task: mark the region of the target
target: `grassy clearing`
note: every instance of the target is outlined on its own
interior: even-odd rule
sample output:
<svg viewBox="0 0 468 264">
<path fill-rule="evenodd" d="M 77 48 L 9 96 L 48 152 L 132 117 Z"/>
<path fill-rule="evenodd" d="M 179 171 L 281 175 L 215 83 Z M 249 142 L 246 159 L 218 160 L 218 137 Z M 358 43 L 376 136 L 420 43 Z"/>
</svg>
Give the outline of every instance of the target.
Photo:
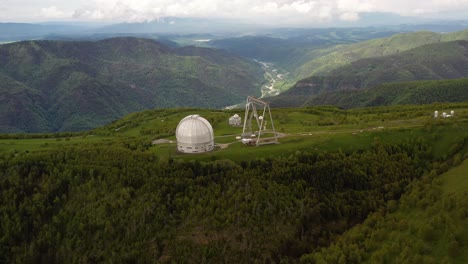
<svg viewBox="0 0 468 264">
<path fill-rule="evenodd" d="M 458 197 L 455 199 L 466 199 L 468 196 L 468 159 L 465 159 L 462 164 L 452 169 L 440 177 L 443 183 L 442 188 L 444 195 L 445 199 L 450 201 L 452 196 Z M 460 264 L 468 262 L 468 218 L 466 217 L 463 219 L 458 219 L 457 224 L 463 227 L 459 232 L 458 237 L 460 241 L 459 255 L 454 263 L 460 263 Z"/>
<path fill-rule="evenodd" d="M 239 161 L 257 158 L 270 158 L 280 156 L 287 156 L 297 151 L 319 152 L 326 151 L 332 152 L 340 150 L 346 152 L 368 149 L 375 140 L 377 139 L 387 143 L 398 143 L 426 138 L 431 141 L 433 155 L 437 158 L 441 158 L 449 154 L 452 146 L 462 137 L 465 135 L 468 128 L 468 122 L 462 123 L 448 124 L 433 128 L 431 133 L 426 127 L 408 128 L 386 129 L 351 130 L 347 129 L 330 131 L 330 130 L 290 134 L 286 137 L 279 139 L 280 144 L 265 145 L 257 147 L 246 146 L 235 140 L 234 135 L 230 136 L 219 136 L 214 139 L 219 144 L 230 144 L 227 148 L 222 149 L 218 148 L 213 152 L 201 154 L 180 154 L 176 152 L 175 136 L 168 139 L 175 141 L 171 144 L 166 144 L 156 145 L 150 148 L 151 151 L 160 155 L 187 160 L 198 160 L 205 161 L 217 159 L 230 159 L 235 161 Z"/>
<path fill-rule="evenodd" d="M 192 155 L 181 155 L 176 152 L 175 144 L 164 144 L 151 146 L 148 150 L 159 155 L 187 159 L 207 160 L 228 158 L 237 161 L 259 157 L 267 158 L 282 155 L 286 156 L 298 150 L 311 152 L 324 150 L 329 151 L 341 150 L 346 152 L 350 152 L 360 149 L 366 149 L 377 137 L 386 142 L 393 143 L 424 138 L 431 141 L 434 156 L 442 158 L 449 153 L 450 149 L 461 137 L 465 136 L 468 130 L 468 102 L 459 104 L 387 107 L 355 109 L 347 111 L 328 106 L 322 107 L 279 109 L 273 109 L 272 113 L 276 130 L 287 137 L 280 138 L 280 144 L 257 147 L 250 147 L 242 145 L 234 138 L 242 133 L 242 127 L 232 127 L 228 125 L 228 118 L 236 113 L 243 117 L 243 109 L 226 111 L 190 108 L 192 109 L 156 109 L 135 113 L 101 128 L 86 132 L 85 136 L 70 137 L 58 139 L 53 138 L 41 139 L 0 139 L 0 153 L 9 153 L 28 152 L 82 144 L 118 144 L 123 141 L 136 141 L 148 144 L 157 138 L 164 138 L 175 141 L 175 130 L 179 121 L 190 114 L 198 114 L 206 118 L 213 126 L 216 144 L 228 144 L 228 148 L 218 148 L 211 153 Z M 431 114 L 434 108 L 441 109 L 456 109 L 457 117 L 452 119 L 431 119 Z"/>
<path fill-rule="evenodd" d="M 465 159 L 460 165 L 450 170 L 446 173 L 441 176 L 441 179 L 443 182 L 442 188 L 445 194 L 454 193 L 459 193 L 468 192 L 468 159 Z"/>
<path fill-rule="evenodd" d="M 81 137 L 59 138 L 35 139 L 4 139 L 0 140 L 0 153 L 11 152 L 16 153 L 21 152 L 25 152 L 41 150 L 46 150 L 68 146 L 78 145 L 85 144 L 91 144 L 102 143 L 113 139 L 99 136 L 88 136 L 86 137 Z"/>
<path fill-rule="evenodd" d="M 468 262 L 468 212 L 467 208 L 468 188 L 468 158 L 458 166 L 441 175 L 434 174 L 425 176 L 422 180 L 413 182 L 399 201 L 389 200 L 386 209 L 370 215 L 364 223 L 356 226 L 348 231 L 330 247 L 324 248 L 319 252 L 309 256 L 317 263 L 336 263 L 337 256 L 344 260 L 357 259 L 359 263 L 451 263 L 460 264 Z M 302 263 L 309 263 L 307 260 Z M 366 249 L 361 251 L 356 249 Z"/>
</svg>

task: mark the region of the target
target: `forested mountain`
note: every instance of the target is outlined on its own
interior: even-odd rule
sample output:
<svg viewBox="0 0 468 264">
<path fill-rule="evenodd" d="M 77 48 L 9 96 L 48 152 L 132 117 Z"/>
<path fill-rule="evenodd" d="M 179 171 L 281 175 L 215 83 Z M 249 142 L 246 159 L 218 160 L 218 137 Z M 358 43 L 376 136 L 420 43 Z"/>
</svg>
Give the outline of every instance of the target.
<svg viewBox="0 0 468 264">
<path fill-rule="evenodd" d="M 298 30 L 288 29 L 273 31 L 271 35 L 261 36 L 246 36 L 234 38 L 225 38 L 208 42 L 209 45 L 225 49 L 237 54 L 273 64 L 289 73 L 275 84 L 282 90 L 286 90 L 294 85 L 298 81 L 313 76 L 330 76 L 337 69 L 363 59 L 371 59 L 395 55 L 424 45 L 459 40 L 468 40 L 468 30 L 449 33 L 438 33 L 426 31 L 402 33 L 403 29 L 393 28 L 364 28 L 336 29 L 323 29 Z"/>
<path fill-rule="evenodd" d="M 348 90 L 353 90 L 365 88 L 371 88 L 384 83 L 399 82 L 417 80 L 432 80 L 451 79 L 468 77 L 468 41 L 459 40 L 461 41 L 446 42 L 426 45 L 394 55 L 358 60 L 327 73 L 326 75 L 318 76 L 313 76 L 298 82 L 294 87 L 278 96 L 270 99 L 276 106 L 295 106 L 302 105 L 312 96 L 335 91 Z M 436 101 L 457 100 L 459 99 L 444 97 L 439 98 L 433 95 L 430 101 Z M 418 103 L 418 101 L 406 101 L 406 103 Z M 354 92 L 347 92 L 348 95 L 354 95 Z M 391 102 L 390 97 L 383 101 Z M 320 102 L 321 98 L 315 101 Z"/>
<path fill-rule="evenodd" d="M 19 132 L 72 131 L 88 129 L 111 121 L 127 113 L 148 108 L 161 107 L 194 106 L 201 107 L 221 107 L 240 102 L 247 95 L 258 95 L 260 86 L 264 80 L 262 70 L 255 62 L 218 50 L 191 47 L 179 49 L 171 48 L 152 40 L 131 38 L 115 38 L 94 42 L 31 41 L 0 45 L 0 100 L 1 104 L 0 121 L 0 132 Z"/>
<path fill-rule="evenodd" d="M 402 196 L 399 202 L 393 201 L 389 203 L 386 212 L 381 211 L 373 214 L 362 224 L 351 230 L 341 237 L 336 243 L 313 254 L 304 255 L 301 259 L 301 263 L 439 263 L 465 263 L 468 255 L 467 246 L 468 239 L 466 226 L 468 213 L 468 182 L 466 178 L 466 172 L 468 172 L 468 159 L 461 164 L 459 157 L 455 157 L 454 163 L 457 167 L 439 176 L 440 168 L 435 169 L 420 181 L 415 181 L 409 186 L 406 194 Z"/>
<path fill-rule="evenodd" d="M 301 79 L 314 75 L 329 75 L 329 72 L 335 69 L 361 59 L 381 57 L 396 54 L 425 45 L 429 44 L 459 40 L 468 40 L 468 30 L 449 33 L 437 33 L 425 31 L 397 34 L 387 38 L 374 39 L 349 45 L 339 45 L 324 49 L 315 50 L 306 55 L 309 60 L 295 70 L 294 75 Z"/>
<path fill-rule="evenodd" d="M 51 24 L 47 25 L 43 24 L 21 23 L 4 23 L 0 22 L 0 41 L 11 41 L 33 39 L 37 38 L 41 38 L 47 35 L 52 34 L 71 34 L 79 32 L 84 30 L 87 28 L 84 26 L 78 26 L 62 24 Z"/>
<path fill-rule="evenodd" d="M 243 129 L 227 125 L 228 118 L 240 110 L 190 109 L 153 109 L 131 114 L 110 124 L 87 132 L 51 134 L 0 134 L 0 263 L 144 262 L 173 263 L 195 262 L 216 263 L 253 263 L 257 262 L 284 263 L 313 263 L 321 259 L 343 258 L 344 263 L 359 263 L 375 252 L 408 246 L 394 238 L 394 222 L 399 223 L 399 230 L 418 234 L 410 246 L 419 250 L 405 253 L 408 257 L 431 256 L 436 262 L 448 258 L 449 262 L 466 264 L 467 235 L 454 229 L 467 230 L 466 209 L 462 203 L 441 202 L 457 223 L 445 231 L 434 213 L 436 231 L 431 234 L 432 221 L 408 230 L 402 217 L 389 215 L 391 221 L 382 221 L 387 212 L 394 212 L 400 202 L 400 197 L 415 186 L 427 186 L 428 181 L 468 157 L 468 102 L 432 105 L 398 106 L 344 110 L 333 107 L 319 107 L 272 109 L 276 129 L 282 132 L 281 143 L 256 147 L 245 146 L 234 138 Z M 218 146 L 213 152 L 191 155 L 177 154 L 174 139 L 175 129 L 181 118 L 197 112 L 211 122 Z M 434 109 L 456 110 L 455 118 L 439 119 L 431 118 Z M 422 200 L 419 191 L 411 200 L 430 209 L 435 203 L 431 196 Z M 367 226 L 361 237 L 342 235 L 363 223 Z M 343 239 L 353 247 L 335 248 L 334 243 L 343 244 Z M 152 144 L 153 139 L 166 139 L 168 143 Z M 429 250 L 436 247 L 443 248 L 441 252 Z M 383 237 L 391 246 L 380 243 Z"/>
<path fill-rule="evenodd" d="M 225 49 L 239 55 L 267 62 L 274 63 L 288 71 L 292 71 L 310 59 L 307 55 L 313 50 L 322 49 L 339 44 L 346 44 L 360 42 L 371 39 L 387 37 L 402 32 L 397 29 L 392 29 L 368 27 L 362 28 L 327 28 L 305 29 L 277 29 L 268 34 L 216 39 L 208 43 L 209 45 Z"/>
<path fill-rule="evenodd" d="M 18 157 L 0 157 L 0 180 L 2 206 L 0 256 L 2 262 L 46 262 L 50 263 L 104 261 L 169 261 L 180 262 L 193 258 L 197 260 L 206 258 L 211 262 L 248 263 L 253 260 L 267 259 L 277 263 L 282 258 L 297 259 L 303 254 L 330 243 L 343 231 L 366 218 L 367 214 L 385 205 L 386 201 L 399 198 L 407 184 L 418 177 L 430 166 L 428 157 L 429 149 L 423 144 L 392 146 L 377 144 L 369 151 L 347 155 L 343 153 L 321 154 L 298 153 L 288 158 L 257 160 L 240 165 L 226 159 L 209 163 L 174 161 L 159 158 L 151 154 L 111 146 L 104 148 L 88 147 L 68 148 Z"/>
<path fill-rule="evenodd" d="M 419 81 L 396 83 L 386 83 L 372 88 L 357 90 L 351 90 L 326 93 L 311 97 L 303 104 L 308 106 L 313 105 L 333 105 L 344 108 L 350 108 L 385 105 L 418 104 L 425 104 L 437 102 L 461 102 L 468 101 L 468 79 L 464 79 L 429 81 Z"/>
</svg>

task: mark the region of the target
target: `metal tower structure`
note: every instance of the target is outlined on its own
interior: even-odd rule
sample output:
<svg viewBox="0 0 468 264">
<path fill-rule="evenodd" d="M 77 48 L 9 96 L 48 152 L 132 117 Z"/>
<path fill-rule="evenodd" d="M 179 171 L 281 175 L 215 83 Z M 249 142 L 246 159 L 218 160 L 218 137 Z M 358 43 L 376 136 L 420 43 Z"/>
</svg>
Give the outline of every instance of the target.
<svg viewBox="0 0 468 264">
<path fill-rule="evenodd" d="M 259 99 L 249 96 L 248 95 L 247 99 L 245 111 L 244 124 L 242 135 L 242 142 L 245 144 L 253 145 L 257 146 L 267 144 L 277 144 L 278 140 L 277 135 L 275 130 L 270 108 L 268 103 Z M 265 116 L 265 114 L 268 114 L 271 127 L 272 128 L 268 128 L 268 120 Z M 258 115 L 258 110 L 261 111 L 262 115 Z"/>
</svg>

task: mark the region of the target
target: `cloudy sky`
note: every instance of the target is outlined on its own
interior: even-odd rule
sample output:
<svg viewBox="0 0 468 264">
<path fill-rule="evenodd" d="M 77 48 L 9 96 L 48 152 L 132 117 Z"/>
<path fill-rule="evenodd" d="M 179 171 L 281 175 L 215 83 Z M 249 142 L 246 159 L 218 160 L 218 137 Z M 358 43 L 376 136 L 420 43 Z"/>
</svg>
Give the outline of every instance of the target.
<svg viewBox="0 0 468 264">
<path fill-rule="evenodd" d="M 0 0 L 0 22 L 18 22 L 69 21 L 136 22 L 147 21 L 167 16 L 190 17 L 209 17 L 239 19 L 255 22 L 274 23 L 286 22 L 307 24 L 308 23 L 326 23 L 332 21 L 356 21 L 360 19 L 360 14 L 371 12 L 387 12 L 407 16 L 464 19 L 468 19 L 468 0 Z"/>
</svg>

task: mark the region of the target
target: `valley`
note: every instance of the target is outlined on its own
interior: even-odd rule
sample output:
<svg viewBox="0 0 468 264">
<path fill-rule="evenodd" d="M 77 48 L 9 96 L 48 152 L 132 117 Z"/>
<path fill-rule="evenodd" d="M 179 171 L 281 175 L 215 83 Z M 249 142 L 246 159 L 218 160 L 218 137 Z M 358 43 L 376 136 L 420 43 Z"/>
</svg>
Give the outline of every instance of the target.
<svg viewBox="0 0 468 264">
<path fill-rule="evenodd" d="M 312 102 L 312 97 L 340 91 L 346 94 L 353 90 L 365 89 L 372 90 L 380 85 L 399 82 L 423 80 L 447 80 L 468 77 L 468 61 L 466 55 L 467 41 L 463 40 L 458 40 L 424 45 L 402 52 L 396 54 L 356 60 L 344 63 L 340 62 L 343 66 L 330 70 L 327 72 L 314 75 L 299 81 L 290 89 L 275 98 L 268 99 L 273 102 L 277 102 L 276 106 L 298 106 L 304 104 L 309 98 Z M 467 30 L 453 35 L 453 38 L 465 37 Z M 332 59 L 327 55 L 318 59 L 318 61 Z M 433 56 L 428 56 L 428 54 L 433 54 Z M 319 104 L 322 103 L 319 99 Z M 320 67 L 318 63 L 316 66 Z M 334 66 L 328 65 L 333 68 Z"/>
<path fill-rule="evenodd" d="M 287 82 L 289 77 L 289 72 L 279 69 L 272 63 L 271 63 L 257 61 L 255 62 L 260 63 L 265 71 L 265 78 L 267 83 L 262 86 L 261 89 L 262 94 L 260 98 L 274 96 L 279 95 L 283 91 L 281 88 L 281 83 Z"/>
</svg>

